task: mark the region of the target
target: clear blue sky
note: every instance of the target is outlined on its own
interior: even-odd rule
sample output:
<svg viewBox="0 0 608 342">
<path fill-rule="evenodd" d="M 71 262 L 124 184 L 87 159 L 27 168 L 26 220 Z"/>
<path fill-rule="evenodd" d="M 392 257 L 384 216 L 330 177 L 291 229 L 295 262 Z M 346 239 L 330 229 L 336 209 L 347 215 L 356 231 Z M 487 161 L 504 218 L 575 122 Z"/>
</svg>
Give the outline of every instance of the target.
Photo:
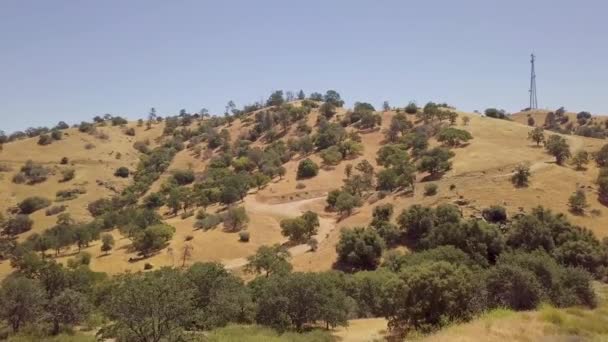
<svg viewBox="0 0 608 342">
<path fill-rule="evenodd" d="M 267 97 L 275 89 L 315 91 L 338 90 L 347 102 L 366 101 L 378 106 L 386 99 L 393 105 L 403 105 L 412 100 L 423 103 L 429 100 L 444 101 L 466 110 L 483 109 L 492 105 L 514 112 L 528 105 L 529 55 L 532 49 L 537 56 L 537 81 L 539 106 L 545 108 L 564 106 L 570 110 L 608 113 L 608 26 L 605 22 L 608 5 L 605 1 L 287 1 L 156 1 L 150 0 L 54 1 L 2 0 L 0 4 L 0 130 L 11 131 L 29 126 L 52 125 L 61 120 L 73 123 L 106 113 L 134 118 L 143 117 L 153 105 L 161 115 L 176 114 L 182 107 L 193 112 L 205 107 L 216 113 L 223 111 L 225 103 L 231 99 L 239 106 Z"/>
</svg>

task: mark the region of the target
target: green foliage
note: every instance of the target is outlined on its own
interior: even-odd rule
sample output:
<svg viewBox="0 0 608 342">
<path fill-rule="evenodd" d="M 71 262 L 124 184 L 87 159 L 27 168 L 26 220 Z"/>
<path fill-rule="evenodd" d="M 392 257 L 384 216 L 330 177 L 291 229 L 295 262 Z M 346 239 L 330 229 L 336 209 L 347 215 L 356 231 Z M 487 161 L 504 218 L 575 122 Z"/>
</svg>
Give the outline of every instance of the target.
<svg viewBox="0 0 608 342">
<path fill-rule="evenodd" d="M 107 255 L 110 250 L 114 247 L 115 242 L 113 236 L 110 234 L 104 234 L 101 236 L 101 240 L 102 244 L 100 248 L 102 252 L 103 252 Z"/>
<path fill-rule="evenodd" d="M 288 237 L 291 242 L 302 243 L 308 241 L 313 236 L 317 234 L 319 223 L 318 214 L 307 210 L 302 216 L 291 219 L 285 219 L 280 222 L 281 230 L 282 235 Z"/>
<path fill-rule="evenodd" d="M 354 208 L 362 206 L 362 200 L 358 195 L 354 195 L 346 191 L 342 191 L 337 197 L 335 203 L 335 208 L 340 214 L 345 215 L 343 214 L 350 215 L 354 209 Z"/>
<path fill-rule="evenodd" d="M 543 128 L 541 127 L 536 127 L 528 133 L 528 139 L 534 141 L 537 145 L 538 146 L 545 141 L 545 137 Z"/>
<path fill-rule="evenodd" d="M 172 238 L 175 231 L 175 228 L 165 224 L 157 224 L 148 227 L 142 230 L 135 235 L 133 241 L 133 247 L 144 256 L 147 256 L 153 252 L 157 251 L 164 247 Z"/>
<path fill-rule="evenodd" d="M 424 185 L 424 192 L 425 196 L 433 196 L 437 194 L 437 190 L 438 188 L 437 184 L 433 183 L 429 183 Z"/>
<path fill-rule="evenodd" d="M 71 168 L 67 168 L 69 169 L 65 169 L 61 170 L 61 173 L 62 177 L 60 181 L 61 182 L 67 182 L 71 180 L 75 177 L 75 170 Z"/>
<path fill-rule="evenodd" d="M 18 204 L 19 209 L 22 214 L 28 215 L 39 210 L 50 206 L 51 202 L 49 199 L 43 197 L 37 196 L 29 197 Z"/>
<path fill-rule="evenodd" d="M 488 222 L 495 223 L 502 223 L 506 221 L 507 219 L 507 213 L 505 208 L 501 206 L 497 205 L 493 205 L 489 207 L 482 210 L 482 215 Z"/>
<path fill-rule="evenodd" d="M 537 279 L 532 272 L 515 265 L 504 264 L 500 264 L 486 272 L 486 287 L 488 294 L 488 305 L 491 307 L 505 307 L 517 310 L 528 310 L 533 309 L 539 304 L 542 294 L 541 286 Z"/>
<path fill-rule="evenodd" d="M 222 216 L 223 221 L 224 229 L 231 232 L 235 232 L 244 229 L 249 221 L 249 218 L 244 207 L 230 207 Z"/>
<path fill-rule="evenodd" d="M 517 187 L 524 187 L 528 186 L 529 182 L 529 178 L 531 174 L 529 165 L 524 164 L 519 164 L 515 169 L 513 174 L 511 178 L 512 183 Z"/>
<path fill-rule="evenodd" d="M 558 135 L 550 135 L 545 144 L 545 148 L 547 152 L 554 156 L 558 165 L 562 165 L 564 161 L 570 157 L 571 155 L 568 144 L 565 138 Z"/>
<path fill-rule="evenodd" d="M 19 173 L 13 178 L 13 182 L 19 184 L 27 182 L 27 184 L 31 185 L 43 182 L 48 178 L 49 170 L 40 164 L 34 162 L 29 159 L 21 169 Z"/>
<path fill-rule="evenodd" d="M 189 281 L 180 271 L 175 269 L 164 268 L 158 271 L 146 273 L 125 274 L 117 277 L 111 282 L 101 308 L 104 314 L 111 320 L 111 324 L 101 329 L 99 333 L 104 338 L 118 337 L 123 340 L 158 341 L 163 339 L 174 338 L 181 335 L 185 327 L 190 323 L 195 311 L 195 289 L 191 286 Z"/>
<path fill-rule="evenodd" d="M 247 258 L 248 262 L 244 270 L 249 273 L 260 274 L 265 274 L 266 277 L 276 274 L 280 275 L 291 272 L 292 267 L 288 260 L 290 256 L 289 252 L 281 245 L 276 244 L 271 246 L 260 246 L 254 255 L 252 255 Z"/>
<path fill-rule="evenodd" d="M 586 165 L 589 163 L 590 156 L 588 152 L 583 150 L 578 150 L 574 155 L 572 158 L 571 163 L 575 166 L 577 170 L 584 170 Z"/>
<path fill-rule="evenodd" d="M 433 176 L 437 176 L 451 169 L 451 162 L 448 160 L 453 157 L 454 153 L 444 148 L 436 147 L 425 153 L 424 153 L 419 162 L 418 167 L 418 171 L 423 172 L 429 172 Z"/>
<path fill-rule="evenodd" d="M 185 185 L 189 184 L 193 182 L 195 178 L 194 173 L 192 170 L 188 169 L 189 170 L 174 170 L 172 176 L 178 185 Z"/>
<path fill-rule="evenodd" d="M 27 324 L 38 320 L 43 312 L 46 299 L 44 291 L 38 282 L 21 276 L 15 276 L 4 279 L 0 288 L 0 318 L 7 321 L 14 332 L 18 332 L 21 327 Z"/>
<path fill-rule="evenodd" d="M 415 266 L 407 267 L 400 272 L 398 281 L 393 284 L 389 290 L 394 302 L 387 314 L 390 327 L 399 331 L 410 331 L 415 330 L 423 332 L 428 332 L 454 322 L 466 321 L 471 318 L 483 308 L 478 299 L 482 284 L 473 272 L 465 266 L 456 265 L 441 261 L 425 263 Z"/>
<path fill-rule="evenodd" d="M 493 118 L 502 119 L 508 119 L 508 114 L 503 110 L 499 110 L 495 108 L 487 108 L 484 112 L 485 116 Z"/>
<path fill-rule="evenodd" d="M 409 102 L 407 106 L 405 108 L 405 112 L 409 114 L 416 114 L 418 110 L 418 107 L 415 102 Z"/>
<path fill-rule="evenodd" d="M 338 146 L 332 146 L 322 151 L 321 150 L 320 156 L 322 159 L 324 165 L 329 166 L 333 166 L 339 164 L 342 159 L 342 154 Z"/>
<path fill-rule="evenodd" d="M 118 168 L 117 168 L 115 172 L 114 171 L 114 176 L 124 178 L 128 178 L 128 177 L 130 173 L 129 169 L 123 166 Z"/>
<path fill-rule="evenodd" d="M 448 127 L 441 130 L 437 136 L 437 140 L 443 143 L 448 146 L 455 147 L 467 142 L 473 138 L 471 134 L 467 131 L 458 129 L 452 127 Z"/>
<path fill-rule="evenodd" d="M 344 267 L 352 269 L 365 269 L 369 270 L 374 269 L 379 265 L 381 256 L 385 246 L 384 242 L 376 230 L 360 227 L 356 227 L 351 229 L 343 229 L 340 234 L 340 240 L 336 246 L 336 250 L 338 254 L 338 260 Z"/>
<path fill-rule="evenodd" d="M 588 206 L 586 199 L 585 192 L 581 189 L 577 189 L 569 198 L 569 203 L 570 211 L 576 215 L 583 215 L 585 210 Z"/>
<path fill-rule="evenodd" d="M 608 166 L 608 144 L 605 144 L 600 150 L 593 154 L 593 157 L 598 167 L 604 167 Z"/>
<path fill-rule="evenodd" d="M 319 168 L 317 164 L 311 160 L 307 158 L 299 162 L 297 172 L 297 177 L 298 179 L 309 178 L 316 176 L 318 174 L 318 170 Z"/>
<path fill-rule="evenodd" d="M 335 123 L 330 123 L 324 122 L 320 124 L 317 132 L 313 138 L 315 146 L 320 150 L 323 150 L 332 146 L 336 146 L 346 138 L 346 132 L 343 127 Z"/>
<path fill-rule="evenodd" d="M 33 225 L 33 221 L 27 216 L 29 215 L 19 214 L 15 216 L 8 219 L 4 224 L 2 233 L 7 235 L 12 236 L 31 230 Z"/>
</svg>

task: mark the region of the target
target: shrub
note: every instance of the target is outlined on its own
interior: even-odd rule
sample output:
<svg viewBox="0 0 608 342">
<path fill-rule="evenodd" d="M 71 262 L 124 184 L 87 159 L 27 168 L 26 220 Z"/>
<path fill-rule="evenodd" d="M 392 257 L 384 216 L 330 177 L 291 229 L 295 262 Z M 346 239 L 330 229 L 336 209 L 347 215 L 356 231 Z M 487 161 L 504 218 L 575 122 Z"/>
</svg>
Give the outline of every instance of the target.
<svg viewBox="0 0 608 342">
<path fill-rule="evenodd" d="M 128 178 L 130 173 L 129 169 L 123 166 L 118 168 L 117 168 L 115 172 L 114 171 L 114 176 L 124 178 Z"/>
<path fill-rule="evenodd" d="M 4 225 L 4 234 L 12 236 L 31 230 L 33 222 L 28 215 L 20 214 L 8 219 Z"/>
<path fill-rule="evenodd" d="M 52 143 L 53 142 L 53 138 L 50 136 L 46 134 L 43 134 L 39 136 L 38 144 L 44 146 L 44 145 L 48 145 Z"/>
<path fill-rule="evenodd" d="M 571 155 L 568 144 L 565 138 L 558 135 L 551 135 L 548 139 L 545 144 L 545 148 L 547 152 L 554 156 L 558 165 L 562 165 L 564 161 L 570 157 Z"/>
<path fill-rule="evenodd" d="M 47 207 L 51 204 L 51 200 L 41 197 L 37 196 L 33 196 L 25 199 L 18 204 L 19 209 L 22 214 L 30 214 L 36 211 Z"/>
<path fill-rule="evenodd" d="M 247 231 L 243 231 L 239 232 L 239 241 L 244 242 L 249 242 L 250 238 L 250 233 Z"/>
<path fill-rule="evenodd" d="M 61 131 L 57 130 L 53 130 L 51 133 L 51 138 L 54 140 L 61 140 L 62 138 L 63 133 Z"/>
<path fill-rule="evenodd" d="M 29 185 L 43 182 L 46 180 L 49 173 L 49 170 L 41 165 L 42 164 L 35 163 L 30 160 L 28 160 L 25 165 L 21 168 L 20 173 L 13 177 L 13 182 L 19 184 L 27 182 Z"/>
<path fill-rule="evenodd" d="M 400 331 L 417 330 L 425 333 L 454 322 L 470 319 L 483 308 L 479 301 L 479 295 L 482 291 L 482 287 L 476 276 L 468 267 L 440 261 L 441 262 L 429 262 L 406 268 L 399 275 L 399 281 L 390 282 L 388 296 L 391 300 L 391 304 L 388 309 L 387 316 L 390 326 Z"/>
<path fill-rule="evenodd" d="M 505 307 L 517 310 L 530 310 L 536 308 L 540 301 L 542 293 L 541 285 L 533 273 L 518 266 L 501 264 L 490 269 L 487 274 L 486 279 L 486 287 L 488 295 L 489 307 Z"/>
<path fill-rule="evenodd" d="M 376 231 L 372 229 L 367 229 L 363 227 L 357 227 L 352 229 L 343 229 L 340 235 L 340 239 L 336 247 L 339 261 L 345 266 L 355 269 L 375 269 L 379 264 L 381 256 L 385 246 L 384 241 Z"/>
<path fill-rule="evenodd" d="M 149 270 L 153 269 L 154 266 L 152 266 L 154 265 L 148 262 L 147 261 L 144 265 L 144 270 Z"/>
<path fill-rule="evenodd" d="M 514 171 L 514 173 L 511 178 L 512 183 L 517 187 L 524 187 L 528 186 L 530 174 L 530 169 L 528 165 L 524 164 L 519 164 Z"/>
<path fill-rule="evenodd" d="M 135 136 L 135 129 L 132 127 L 125 129 L 125 134 L 131 136 Z"/>
<path fill-rule="evenodd" d="M 177 170 L 173 171 L 173 179 L 180 185 L 186 185 L 191 183 L 195 180 L 195 176 L 193 171 L 189 169 L 187 170 Z"/>
<path fill-rule="evenodd" d="M 416 114 L 418 110 L 418 106 L 413 102 L 409 102 L 407 106 L 405 108 L 405 112 L 409 114 Z"/>
<path fill-rule="evenodd" d="M 26 176 L 22 173 L 21 172 L 16 174 L 15 174 L 12 179 L 12 182 L 16 184 L 22 184 L 26 182 L 27 180 Z"/>
<path fill-rule="evenodd" d="M 207 230 L 215 227 L 221 223 L 222 222 L 222 218 L 220 216 L 211 214 L 207 214 L 203 218 L 196 221 L 194 225 L 195 228 L 200 229 Z"/>
<path fill-rule="evenodd" d="M 505 222 L 507 219 L 507 213 L 505 208 L 501 206 L 497 205 L 493 205 L 488 208 L 484 208 L 482 211 L 482 216 L 488 221 L 494 223 L 498 223 Z"/>
<path fill-rule="evenodd" d="M 72 180 L 75 176 L 75 170 L 71 168 L 67 169 L 64 169 L 61 171 L 62 177 L 60 181 L 61 182 L 66 182 Z"/>
<path fill-rule="evenodd" d="M 316 176 L 318 173 L 319 168 L 317 164 L 308 158 L 303 160 L 298 164 L 297 177 L 298 179 L 309 178 Z"/>
<path fill-rule="evenodd" d="M 424 185 L 424 192 L 425 196 L 433 196 L 437 194 L 437 190 L 438 188 L 437 184 L 433 183 L 429 183 Z"/>
<path fill-rule="evenodd" d="M 96 146 L 94 144 L 90 143 L 86 143 L 84 147 L 87 150 L 94 149 Z"/>
<path fill-rule="evenodd" d="M 180 217 L 182 220 L 194 216 L 194 211 L 187 211 L 183 212 L 180 216 Z"/>
<path fill-rule="evenodd" d="M 233 231 L 231 232 L 239 231 L 245 228 L 249 220 L 249 218 L 244 207 L 230 207 L 227 211 L 223 216 L 223 222 L 224 228 L 228 231 Z"/>
<path fill-rule="evenodd" d="M 48 216 L 52 216 L 62 212 L 67 208 L 65 205 L 60 205 L 56 206 L 53 206 L 49 208 L 45 211 L 45 215 Z"/>
<path fill-rule="evenodd" d="M 586 199 L 585 193 L 582 189 L 578 189 L 570 196 L 569 200 L 569 204 L 570 210 L 573 214 L 578 215 L 582 215 L 588 206 Z"/>
<path fill-rule="evenodd" d="M 306 188 L 306 185 L 304 183 L 298 182 L 296 185 L 296 189 L 302 189 Z"/>
<path fill-rule="evenodd" d="M 437 136 L 437 140 L 449 146 L 453 146 L 454 147 L 466 142 L 473 138 L 471 134 L 467 131 L 451 127 L 449 127 L 441 130 Z"/>
<path fill-rule="evenodd" d="M 61 161 L 60 159 L 60 164 L 63 165 L 64 165 L 68 164 L 69 160 L 67 157 L 62 157 Z"/>
</svg>

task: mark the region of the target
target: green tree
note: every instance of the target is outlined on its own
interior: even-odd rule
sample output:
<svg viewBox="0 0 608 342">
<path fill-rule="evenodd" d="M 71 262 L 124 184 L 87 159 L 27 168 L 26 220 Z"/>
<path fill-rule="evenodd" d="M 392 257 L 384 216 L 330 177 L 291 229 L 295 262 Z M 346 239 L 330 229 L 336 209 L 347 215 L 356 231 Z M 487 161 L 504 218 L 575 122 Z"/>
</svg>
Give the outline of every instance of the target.
<svg viewBox="0 0 608 342">
<path fill-rule="evenodd" d="M 572 158 L 571 163 L 575 166 L 577 170 L 584 170 L 586 165 L 589 163 L 589 157 L 590 157 L 588 152 L 583 150 L 580 150 L 576 152 Z"/>
<path fill-rule="evenodd" d="M 335 207 L 341 215 L 342 214 L 351 215 L 354 208 L 363 205 L 360 197 L 356 195 L 352 195 L 352 194 L 346 191 L 342 191 L 336 199 Z"/>
<path fill-rule="evenodd" d="M 502 264 L 490 269 L 486 276 L 486 287 L 488 294 L 488 303 L 490 307 L 506 307 L 518 310 L 530 310 L 536 308 L 540 301 L 542 293 L 541 287 L 537 279 L 532 272 L 515 265 L 506 265 Z"/>
<path fill-rule="evenodd" d="M 580 215 L 584 214 L 585 208 L 589 206 L 586 200 L 585 192 L 581 189 L 577 189 L 569 198 L 569 203 L 570 211 L 576 215 Z"/>
<path fill-rule="evenodd" d="M 307 210 L 302 216 L 291 219 L 285 219 L 280 222 L 282 235 L 288 237 L 290 241 L 302 243 L 307 241 L 313 236 L 317 234 L 319 223 L 318 214 Z"/>
<path fill-rule="evenodd" d="M 105 253 L 106 256 L 108 253 L 113 247 L 115 243 L 114 239 L 112 235 L 108 233 L 101 235 L 102 246 L 101 244 L 101 251 Z"/>
<path fill-rule="evenodd" d="M 545 149 L 546 147 L 547 152 L 554 156 L 558 165 L 562 165 L 564 161 L 570 157 L 571 155 L 568 144 L 565 138 L 558 135 L 551 135 L 547 140 L 545 144 Z"/>
<path fill-rule="evenodd" d="M 332 146 L 322 151 L 321 150 L 320 156 L 322 159 L 323 164 L 326 166 L 333 166 L 339 164 L 343 157 L 338 146 Z"/>
<path fill-rule="evenodd" d="M 263 274 L 267 277 L 274 274 L 283 274 L 291 272 L 292 267 L 288 260 L 290 256 L 289 252 L 282 246 L 278 244 L 270 246 L 260 246 L 254 255 L 252 255 L 247 258 L 248 262 L 245 268 L 247 273 Z"/>
<path fill-rule="evenodd" d="M 68 288 L 52 299 L 49 304 L 50 313 L 52 318 L 53 326 L 52 333 L 55 335 L 59 333 L 61 324 L 68 325 L 74 325 L 84 321 L 92 310 L 92 306 L 85 295 L 77 291 Z"/>
<path fill-rule="evenodd" d="M 46 300 L 44 291 L 36 281 L 20 276 L 10 276 L 3 281 L 0 290 L 0 317 L 8 322 L 14 332 L 18 332 L 23 325 L 40 319 Z"/>
<path fill-rule="evenodd" d="M 464 266 L 451 264 L 447 262 L 441 261 L 439 262 L 429 262 L 419 265 L 405 268 L 399 275 L 400 281 L 392 283 L 389 290 L 389 297 L 394 298 L 394 302 L 386 314 L 390 327 L 398 331 L 410 331 L 414 330 L 428 332 L 453 322 L 469 320 L 483 308 L 478 304 L 479 294 L 482 289 L 481 283 L 470 269 Z"/>
<path fill-rule="evenodd" d="M 543 128 L 541 127 L 536 127 L 528 133 L 528 139 L 534 141 L 539 147 L 540 143 L 541 143 L 545 141 L 545 137 Z"/>
<path fill-rule="evenodd" d="M 136 234 L 133 241 L 133 247 L 146 257 L 151 253 L 162 249 L 171 239 L 175 231 L 174 227 L 164 224 L 157 224 L 146 228 Z"/>
<path fill-rule="evenodd" d="M 194 302 L 195 290 L 190 282 L 180 271 L 175 269 L 164 268 L 160 270 L 146 273 L 123 274 L 113 279 L 101 306 L 103 313 L 113 322 L 100 330 L 99 334 L 104 338 L 118 337 L 122 340 L 136 341 L 140 342 L 159 341 L 167 339 L 177 339 L 181 334 L 186 326 L 191 322 L 195 312 Z"/>
<path fill-rule="evenodd" d="M 225 230 L 232 232 L 240 231 L 240 230 L 244 229 L 249 221 L 249 218 L 244 207 L 230 207 L 227 211 L 223 216 L 223 223 Z"/>
<path fill-rule="evenodd" d="M 449 127 L 441 130 L 437 136 L 437 140 L 449 146 L 455 147 L 467 142 L 473 138 L 471 134 L 467 131 L 451 127 Z"/>
<path fill-rule="evenodd" d="M 529 181 L 530 174 L 530 169 L 528 165 L 524 164 L 519 164 L 514 171 L 514 172 L 511 178 L 512 183 L 517 187 L 524 187 L 528 185 Z"/>
<path fill-rule="evenodd" d="M 297 177 L 298 179 L 309 178 L 316 176 L 318 174 L 318 170 L 319 168 L 317 164 L 311 160 L 307 158 L 299 162 L 297 172 Z"/>
<path fill-rule="evenodd" d="M 444 148 L 437 147 L 432 149 L 423 155 L 419 162 L 418 166 L 418 170 L 422 172 L 428 172 L 434 177 L 438 175 L 451 169 L 451 162 L 448 160 L 453 157 L 454 153 Z"/>
<path fill-rule="evenodd" d="M 348 267 L 355 269 L 375 269 L 379 264 L 385 245 L 383 240 L 375 230 L 362 227 L 356 227 L 352 229 L 343 229 L 340 235 L 340 239 L 336 247 L 339 262 Z"/>
</svg>

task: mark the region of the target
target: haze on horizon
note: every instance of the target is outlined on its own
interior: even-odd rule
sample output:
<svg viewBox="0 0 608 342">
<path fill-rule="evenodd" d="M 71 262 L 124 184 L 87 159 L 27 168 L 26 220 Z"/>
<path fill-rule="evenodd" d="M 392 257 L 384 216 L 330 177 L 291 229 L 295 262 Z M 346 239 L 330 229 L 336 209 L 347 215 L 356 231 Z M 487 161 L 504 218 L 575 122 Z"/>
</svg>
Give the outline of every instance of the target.
<svg viewBox="0 0 608 342">
<path fill-rule="evenodd" d="M 569 2 L 565 1 L 515 1 L 499 3 L 472 0 L 460 2 L 438 1 L 410 4 L 398 1 L 374 2 L 369 1 L 299 2 L 264 1 L 260 4 L 246 1 L 206 2 L 186 1 L 179 4 L 157 1 L 109 1 L 85 4 L 64 0 L 50 2 L 8 0 L 0 3 L 0 129 L 9 132 L 32 126 L 52 126 L 60 120 L 73 123 L 108 113 L 133 119 L 145 117 L 150 107 L 156 107 L 160 115 L 177 114 L 182 107 L 193 113 L 204 107 L 215 113 L 222 113 L 227 100 L 234 100 L 238 107 L 265 98 L 275 89 L 310 92 L 337 89 L 350 106 L 354 101 L 366 101 L 378 106 L 386 99 L 393 105 L 403 105 L 412 100 L 422 104 L 429 100 L 448 103 L 469 111 L 496 107 L 512 112 L 527 107 L 529 79 L 529 53 L 535 52 L 539 107 L 552 109 L 562 106 L 574 111 L 588 110 L 594 114 L 608 113 L 608 104 L 604 100 L 608 75 L 605 59 L 608 48 L 603 42 L 608 33 L 603 17 L 608 5 L 600 1 Z"/>
</svg>

